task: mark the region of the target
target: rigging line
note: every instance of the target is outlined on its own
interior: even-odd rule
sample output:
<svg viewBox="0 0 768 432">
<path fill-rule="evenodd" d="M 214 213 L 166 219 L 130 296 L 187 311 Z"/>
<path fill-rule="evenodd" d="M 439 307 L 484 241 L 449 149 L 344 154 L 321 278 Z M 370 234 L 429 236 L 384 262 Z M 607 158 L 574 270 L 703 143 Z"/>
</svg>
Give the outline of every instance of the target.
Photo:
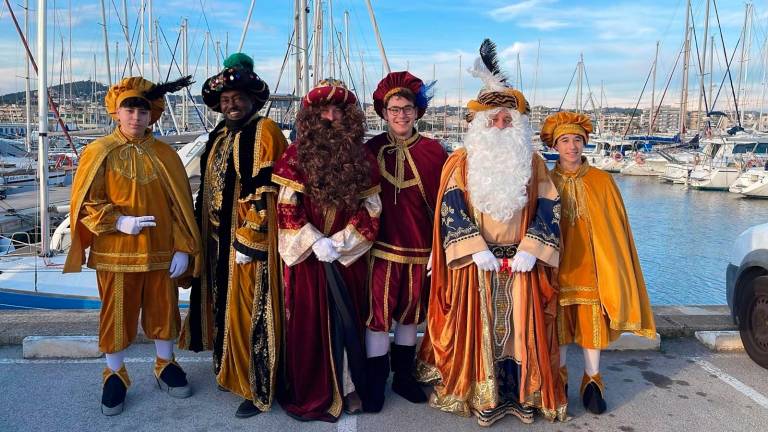
<svg viewBox="0 0 768 432">
<path fill-rule="evenodd" d="M 344 49 L 344 45 L 341 39 L 340 32 L 336 32 L 336 35 L 339 42 L 339 50 L 343 58 L 347 62 L 345 62 L 348 75 L 350 79 L 350 83 L 353 89 L 357 92 L 357 90 L 352 73 L 349 59 L 347 54 Z M 341 65 L 340 67 L 340 73 L 341 71 Z"/>
<path fill-rule="evenodd" d="M 578 69 L 578 64 L 574 70 L 574 71 L 567 87 L 566 92 L 558 108 L 558 112 L 562 110 L 562 107 L 566 99 L 572 83 Z"/>
<path fill-rule="evenodd" d="M 704 77 L 704 65 L 702 64 L 701 57 L 699 50 L 697 34 L 695 29 L 695 25 L 691 25 L 693 32 L 694 40 L 694 45 L 696 49 L 697 62 L 699 69 L 700 76 Z M 704 87 L 703 78 L 700 81 L 700 88 L 699 90 L 702 94 L 703 99 L 706 112 L 709 112 L 706 92 Z M 693 24 L 693 14 L 691 10 L 691 20 Z M 709 125 L 709 120 L 707 122 Z"/>
<path fill-rule="evenodd" d="M 711 110 L 714 110 L 714 105 L 715 107 L 717 101 L 724 86 L 725 80 L 728 76 L 728 75 L 724 73 L 723 77 L 719 86 L 717 94 L 713 98 Z M 729 68 L 732 63 L 739 45 L 741 41 L 741 37 L 737 42 L 736 46 L 735 46 L 731 55 L 730 60 L 726 57 L 726 68 Z M 718 64 L 720 67 L 719 59 L 718 57 Z"/>
<path fill-rule="evenodd" d="M 278 77 L 274 92 L 273 94 L 277 94 L 281 79 L 286 66 L 289 55 L 290 55 L 291 47 L 293 43 L 293 39 L 296 33 L 296 29 L 294 29 L 289 39 L 287 46 L 286 52 Z M 268 117 L 273 104 L 271 100 L 270 100 L 267 106 L 265 117 Z M 291 100 L 291 104 L 295 103 Z"/>
<path fill-rule="evenodd" d="M 733 86 L 733 82 L 730 69 L 730 62 L 726 66 L 726 71 L 731 87 L 732 97 L 733 97 L 736 114 L 736 118 L 738 126 L 741 127 L 740 115 L 739 112 L 738 101 L 735 94 L 735 90 Z M 717 4 L 716 0 L 713 0 L 713 4 L 717 20 L 719 33 L 721 40 L 721 44 L 723 48 L 723 55 L 727 60 L 727 52 L 725 46 L 724 38 L 718 12 Z M 739 39 L 741 40 L 741 35 Z M 737 44 L 738 47 L 738 41 Z"/>
<path fill-rule="evenodd" d="M 626 137 L 632 122 L 637 112 L 637 109 L 639 105 L 645 90 L 649 81 L 655 65 L 653 63 L 647 75 L 645 82 L 641 91 L 640 95 L 637 100 L 635 107 L 634 107 L 626 128 L 622 136 L 622 139 Z M 586 72 L 585 75 L 586 77 Z"/>
<path fill-rule="evenodd" d="M 205 121 L 204 117 L 200 111 L 194 97 L 190 91 L 189 87 L 185 87 L 185 91 L 190 99 L 193 103 L 193 107 L 198 118 L 206 133 L 210 132 Z M 172 52 L 171 62 L 166 79 L 166 82 L 170 75 L 172 67 L 175 66 L 180 76 L 183 76 L 181 69 L 178 64 L 175 57 L 179 42 L 182 33 L 179 32 L 174 50 Z M 158 26 L 159 29 L 169 51 L 171 51 L 166 37 L 162 27 Z"/>
</svg>

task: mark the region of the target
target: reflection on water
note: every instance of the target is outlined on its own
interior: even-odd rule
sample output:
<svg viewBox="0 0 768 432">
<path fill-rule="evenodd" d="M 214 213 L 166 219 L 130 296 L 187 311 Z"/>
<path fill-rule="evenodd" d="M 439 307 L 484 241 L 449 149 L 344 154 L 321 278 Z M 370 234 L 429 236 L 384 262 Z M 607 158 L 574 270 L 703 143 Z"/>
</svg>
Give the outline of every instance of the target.
<svg viewBox="0 0 768 432">
<path fill-rule="evenodd" d="M 636 177 L 613 175 L 621 190 L 629 216 L 646 282 L 652 304 L 725 304 L 725 273 L 731 248 L 737 235 L 751 226 L 768 221 L 768 200 L 745 199 L 734 193 L 690 190 L 683 186 L 661 183 L 656 177 Z"/>
</svg>

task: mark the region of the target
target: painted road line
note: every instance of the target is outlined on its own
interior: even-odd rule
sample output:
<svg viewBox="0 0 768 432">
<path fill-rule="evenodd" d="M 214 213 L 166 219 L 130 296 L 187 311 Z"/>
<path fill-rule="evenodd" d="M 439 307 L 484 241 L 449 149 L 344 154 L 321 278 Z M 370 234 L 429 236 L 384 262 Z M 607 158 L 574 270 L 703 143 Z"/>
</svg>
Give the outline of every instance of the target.
<svg viewBox="0 0 768 432">
<path fill-rule="evenodd" d="M 714 375 L 721 380 L 734 388 L 738 391 L 751 399 L 756 403 L 766 409 L 768 409 L 768 398 L 742 382 L 726 373 L 712 364 L 699 358 L 694 358 L 695 363 L 699 365 L 704 370 Z"/>
<path fill-rule="evenodd" d="M 106 362 L 103 358 L 87 359 L 40 359 L 0 358 L 0 365 L 23 365 L 46 364 L 102 364 Z M 180 363 L 195 363 L 210 362 L 212 358 L 208 357 L 176 357 L 176 361 Z M 125 358 L 124 363 L 151 363 L 155 362 L 155 357 L 135 357 L 133 358 Z"/>
</svg>

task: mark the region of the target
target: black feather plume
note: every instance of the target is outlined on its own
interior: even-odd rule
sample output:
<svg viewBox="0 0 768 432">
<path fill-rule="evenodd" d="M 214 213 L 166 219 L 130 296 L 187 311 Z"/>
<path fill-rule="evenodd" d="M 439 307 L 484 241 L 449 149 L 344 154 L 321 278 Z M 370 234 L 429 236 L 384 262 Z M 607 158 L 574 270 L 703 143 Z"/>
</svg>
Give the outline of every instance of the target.
<svg viewBox="0 0 768 432">
<path fill-rule="evenodd" d="M 153 100 L 161 98 L 168 93 L 173 93 L 192 84 L 192 76 L 190 75 L 173 81 L 157 84 L 151 89 L 147 91 L 144 95 L 148 100 Z"/>
<path fill-rule="evenodd" d="M 481 45 L 479 52 L 481 59 L 490 72 L 494 75 L 498 77 L 501 82 L 506 82 L 507 78 L 501 70 L 497 57 L 496 46 L 491 40 L 486 38 Z"/>
</svg>

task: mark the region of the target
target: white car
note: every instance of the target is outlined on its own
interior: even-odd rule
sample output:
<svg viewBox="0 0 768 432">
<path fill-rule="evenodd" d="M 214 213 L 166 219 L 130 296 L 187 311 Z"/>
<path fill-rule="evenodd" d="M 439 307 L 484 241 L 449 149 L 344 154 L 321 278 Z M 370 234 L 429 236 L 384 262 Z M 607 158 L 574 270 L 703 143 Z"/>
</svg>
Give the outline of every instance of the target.
<svg viewBox="0 0 768 432">
<path fill-rule="evenodd" d="M 737 237 L 732 250 L 726 275 L 727 286 L 726 291 L 727 300 L 734 322 L 738 325 L 745 350 L 754 361 L 763 367 L 768 368 L 768 223 L 750 227 Z"/>
</svg>

